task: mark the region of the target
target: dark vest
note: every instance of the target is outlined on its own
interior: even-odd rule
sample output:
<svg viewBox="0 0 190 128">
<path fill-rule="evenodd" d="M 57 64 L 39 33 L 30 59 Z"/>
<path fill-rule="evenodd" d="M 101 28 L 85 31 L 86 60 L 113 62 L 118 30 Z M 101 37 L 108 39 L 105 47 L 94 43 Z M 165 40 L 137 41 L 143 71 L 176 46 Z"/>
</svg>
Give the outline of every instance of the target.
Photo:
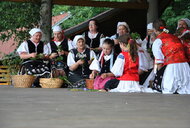
<svg viewBox="0 0 190 128">
<path fill-rule="evenodd" d="M 119 55 L 120 52 L 121 54 L 121 49 L 119 45 L 120 44 L 116 44 L 114 47 L 114 50 L 115 54 Z M 117 40 L 119 36 L 119 35 L 117 32 L 116 37 Z"/>
<path fill-rule="evenodd" d="M 110 70 L 110 60 L 112 59 L 110 59 L 107 61 L 104 60 L 104 62 L 101 68 L 100 74 L 112 72 Z M 114 63 L 117 57 L 118 56 L 114 54 L 113 61 L 113 66 L 114 64 Z"/>
<path fill-rule="evenodd" d="M 85 52 L 83 53 L 84 57 L 83 58 L 85 62 L 84 64 L 79 66 L 75 71 L 71 71 L 74 73 L 82 76 L 85 78 L 88 78 L 89 74 L 90 76 L 91 71 L 90 71 L 88 62 L 90 59 L 90 49 L 86 48 Z M 72 49 L 71 51 L 74 55 L 75 62 L 76 62 L 81 59 L 81 57 L 78 52 L 77 49 Z"/>
<path fill-rule="evenodd" d="M 61 43 L 60 45 L 62 50 L 69 52 L 68 51 L 68 40 L 65 38 Z M 50 53 L 59 53 L 57 52 L 58 48 L 54 41 L 52 41 L 50 42 L 51 50 L 52 52 Z M 63 62 L 67 62 L 67 56 L 66 55 L 62 55 L 63 57 Z"/>
<path fill-rule="evenodd" d="M 86 44 L 91 48 L 95 48 L 99 47 L 100 43 L 101 32 L 100 34 L 99 32 L 96 37 L 97 38 L 91 39 L 88 37 L 88 32 L 85 32 L 85 36 Z"/>
<path fill-rule="evenodd" d="M 32 41 L 31 40 L 27 40 L 28 45 L 29 53 L 32 53 L 37 52 L 37 54 L 43 53 L 44 49 L 43 51 L 44 47 L 44 43 L 40 41 L 40 42 L 37 47 L 36 47 Z"/>
</svg>

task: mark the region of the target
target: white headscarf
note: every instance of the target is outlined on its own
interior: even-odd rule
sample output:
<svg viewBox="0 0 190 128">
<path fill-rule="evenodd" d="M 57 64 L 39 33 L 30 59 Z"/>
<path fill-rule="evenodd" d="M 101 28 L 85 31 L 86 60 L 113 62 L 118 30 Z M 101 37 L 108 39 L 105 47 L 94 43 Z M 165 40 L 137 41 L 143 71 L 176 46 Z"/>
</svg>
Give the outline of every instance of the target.
<svg viewBox="0 0 190 128">
<path fill-rule="evenodd" d="M 183 18 L 181 19 L 177 22 L 181 21 L 185 21 L 185 22 L 189 28 L 190 26 L 190 20 L 187 18 Z M 179 28 L 177 25 L 177 30 Z"/>
<path fill-rule="evenodd" d="M 79 39 L 83 39 L 85 42 L 85 39 L 83 35 L 76 35 L 73 40 L 73 42 L 72 42 L 75 48 L 77 47 L 77 42 Z"/>
<path fill-rule="evenodd" d="M 118 22 L 117 27 L 118 28 L 120 26 L 125 26 L 128 30 L 128 34 L 130 31 L 129 25 L 125 22 Z"/>
<path fill-rule="evenodd" d="M 153 29 L 153 23 L 149 23 L 147 26 L 147 30 L 150 29 L 150 30 Z"/>
<path fill-rule="evenodd" d="M 29 33 L 32 37 L 35 33 L 39 32 L 42 33 L 41 29 L 37 28 L 34 28 L 30 30 Z"/>
<path fill-rule="evenodd" d="M 53 28 L 53 32 L 62 32 L 62 28 L 59 26 L 54 26 Z"/>
</svg>

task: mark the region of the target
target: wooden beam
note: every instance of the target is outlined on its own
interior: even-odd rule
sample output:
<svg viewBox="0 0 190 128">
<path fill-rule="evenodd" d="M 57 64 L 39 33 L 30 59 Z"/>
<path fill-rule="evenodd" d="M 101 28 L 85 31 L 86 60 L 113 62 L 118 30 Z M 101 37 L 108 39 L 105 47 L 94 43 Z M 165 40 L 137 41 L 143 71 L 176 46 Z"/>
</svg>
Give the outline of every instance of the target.
<svg viewBox="0 0 190 128">
<path fill-rule="evenodd" d="M 82 0 L 53 0 L 54 5 L 55 4 L 62 5 L 80 6 L 84 6 L 99 7 L 117 8 L 121 8 L 134 9 L 146 9 L 148 8 L 148 4 L 147 3 L 143 3 L 129 2 L 112 2 L 102 1 L 98 1 Z"/>
<path fill-rule="evenodd" d="M 96 7 L 100 7 L 117 8 L 134 9 L 148 9 L 148 3 L 146 2 L 116 2 L 100 1 L 84 0 L 52 0 L 52 2 L 53 4 L 62 5 L 79 6 L 85 6 Z M 4 1 L 21 2 L 39 2 L 42 0 L 2 0 Z"/>
</svg>

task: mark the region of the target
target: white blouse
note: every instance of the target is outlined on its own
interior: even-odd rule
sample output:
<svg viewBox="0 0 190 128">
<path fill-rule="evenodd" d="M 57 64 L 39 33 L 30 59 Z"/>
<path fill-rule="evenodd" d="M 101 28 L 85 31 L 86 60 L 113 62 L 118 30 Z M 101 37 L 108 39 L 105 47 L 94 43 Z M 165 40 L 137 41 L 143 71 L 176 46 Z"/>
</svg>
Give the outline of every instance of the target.
<svg viewBox="0 0 190 128">
<path fill-rule="evenodd" d="M 153 54 L 155 58 L 155 62 L 156 64 L 160 63 L 164 63 L 164 56 L 161 49 L 162 45 L 162 41 L 160 39 L 156 39 L 153 44 L 152 49 Z"/>
<path fill-rule="evenodd" d="M 29 54 L 29 51 L 28 44 L 25 40 L 25 42 L 21 43 L 22 44 L 18 47 L 17 52 L 19 54 L 23 53 L 24 52 Z M 44 47 L 43 54 L 47 55 L 52 53 L 51 52 L 51 51 L 49 43 L 47 44 L 45 44 Z M 38 44 L 34 43 L 34 44 L 36 48 L 37 51 L 37 48 Z"/>
<path fill-rule="evenodd" d="M 121 52 L 117 57 L 117 58 L 111 70 L 112 73 L 117 77 L 122 76 L 123 75 L 125 60 L 124 56 Z"/>
<path fill-rule="evenodd" d="M 74 58 L 74 53 L 70 52 L 69 53 L 67 57 L 67 65 L 70 66 L 76 63 L 75 58 L 74 60 L 75 56 Z M 94 51 L 90 50 L 90 59 L 96 59 L 96 53 L 95 55 Z M 84 50 L 82 53 L 83 53 L 86 51 Z"/>
</svg>

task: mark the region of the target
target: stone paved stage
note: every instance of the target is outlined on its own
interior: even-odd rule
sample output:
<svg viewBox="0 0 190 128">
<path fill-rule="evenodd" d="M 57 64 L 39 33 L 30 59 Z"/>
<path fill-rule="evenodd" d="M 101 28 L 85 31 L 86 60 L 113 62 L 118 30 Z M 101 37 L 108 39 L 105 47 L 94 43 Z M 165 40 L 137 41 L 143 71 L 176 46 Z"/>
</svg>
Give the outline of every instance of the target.
<svg viewBox="0 0 190 128">
<path fill-rule="evenodd" d="M 126 93 L 113 93 L 91 92 L 73 92 L 66 89 L 52 89 L 32 88 L 28 88 L 23 89 L 15 88 L 8 86 L 0 86 L 0 128 L 190 128 L 190 95 L 166 95 L 160 94 Z"/>
</svg>

